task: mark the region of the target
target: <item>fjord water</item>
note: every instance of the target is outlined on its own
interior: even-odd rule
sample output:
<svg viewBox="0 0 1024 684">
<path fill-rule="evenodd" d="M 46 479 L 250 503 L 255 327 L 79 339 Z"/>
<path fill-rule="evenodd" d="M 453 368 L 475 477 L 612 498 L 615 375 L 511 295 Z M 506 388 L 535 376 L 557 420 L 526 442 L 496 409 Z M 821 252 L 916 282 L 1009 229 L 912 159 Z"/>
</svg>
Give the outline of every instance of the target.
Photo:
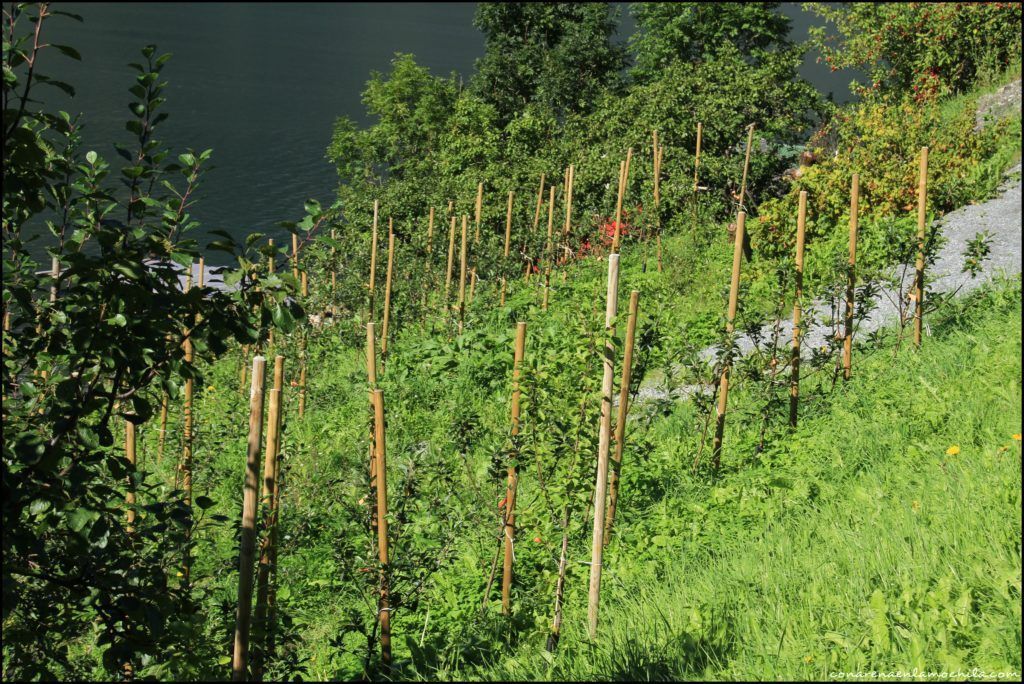
<svg viewBox="0 0 1024 684">
<path fill-rule="evenodd" d="M 456 72 L 468 81 L 476 59 L 484 54 L 483 36 L 472 24 L 474 3 L 68 3 L 55 7 L 83 16 L 84 24 L 56 16 L 45 24 L 47 42 L 72 45 L 83 55 L 78 63 L 52 50 L 42 53 L 41 72 L 74 85 L 78 94 L 72 100 L 51 87 L 45 95 L 48 106 L 84 115 L 83 151 L 95 150 L 115 166 L 120 162 L 112 143 L 130 143 L 131 135 L 124 129 L 135 73 L 126 63 L 142 61 L 139 49 L 150 43 L 174 55 L 162 74 L 169 83 L 164 111 L 171 113 L 157 134 L 175 156 L 190 146 L 197 150 L 213 148 L 212 169 L 206 176 L 191 214 L 203 223 L 197 236 L 205 245 L 206 230 L 222 229 L 240 238 L 255 231 L 284 238 L 276 222 L 301 218 L 306 198 L 330 204 L 336 185 L 335 172 L 324 156 L 335 118 L 345 114 L 361 125 L 370 124 L 360 97 L 372 70 L 387 72 L 395 52 L 410 52 L 436 76 Z M 808 57 L 801 72 L 824 92 L 836 88 L 839 101 L 846 99 L 846 76 L 839 79 Z M 792 2 L 780 9 L 793 20 L 792 39 L 803 40 L 813 18 Z M 626 3 L 618 3 L 621 21 L 617 40 L 625 41 L 635 28 Z M 29 228 L 41 235 L 32 251 L 44 263 L 42 224 Z"/>
<path fill-rule="evenodd" d="M 158 136 L 175 156 L 189 146 L 198 150 L 213 148 L 212 167 L 198 194 L 193 216 L 202 221 L 201 243 L 207 229 L 223 229 L 240 238 L 254 231 L 282 237 L 277 221 L 301 219 L 304 201 L 311 197 L 329 205 L 337 184 L 334 170 L 324 157 L 335 117 L 346 114 L 361 124 L 369 124 L 360 97 L 372 70 L 387 72 L 395 52 L 410 52 L 437 76 L 456 71 L 467 78 L 475 59 L 483 54 L 483 36 L 471 25 L 475 5 L 455 3 L 346 3 L 342 4 L 256 3 L 61 3 L 56 8 L 82 15 L 83 24 L 58 16 L 44 23 L 49 42 L 72 45 L 83 55 L 79 63 L 50 50 L 41 61 L 42 72 L 75 85 L 74 100 L 51 88 L 45 95 L 50 106 L 84 114 L 83 151 L 94 150 L 117 167 L 120 162 L 112 143 L 129 143 L 132 135 L 124 129 L 135 71 L 125 65 L 143 61 L 139 49 L 151 43 L 174 56 L 163 69 L 169 117 L 158 129 Z"/>
</svg>

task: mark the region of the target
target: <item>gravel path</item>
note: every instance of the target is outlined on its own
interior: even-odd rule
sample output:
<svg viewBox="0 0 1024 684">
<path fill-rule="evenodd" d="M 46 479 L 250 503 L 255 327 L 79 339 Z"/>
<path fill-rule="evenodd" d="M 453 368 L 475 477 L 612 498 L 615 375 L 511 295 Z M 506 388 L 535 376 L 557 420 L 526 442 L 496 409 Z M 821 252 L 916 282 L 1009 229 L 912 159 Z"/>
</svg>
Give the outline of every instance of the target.
<svg viewBox="0 0 1024 684">
<path fill-rule="evenodd" d="M 948 292 L 960 289 L 961 294 L 971 291 L 998 276 L 1019 274 L 1021 270 L 1022 196 L 1021 167 L 1019 163 L 1005 174 L 1006 178 L 996 197 L 980 203 L 966 206 L 947 214 L 932 225 L 932 230 L 940 230 L 946 238 L 934 265 L 925 272 L 927 289 L 937 292 Z M 855 336 L 863 335 L 898 321 L 897 290 L 884 286 L 874 300 L 877 307 L 856 327 Z M 961 272 L 964 252 L 968 242 L 984 230 L 992 235 L 990 257 L 982 263 L 983 271 L 974 279 Z M 815 323 L 806 330 L 803 340 L 803 350 L 820 346 L 834 333 L 830 326 Z M 666 398 L 665 390 L 657 386 L 659 380 L 657 372 L 641 385 L 636 401 Z M 896 266 L 891 273 L 895 277 L 904 272 L 904 289 L 912 282 L 914 274 L 913 264 Z M 753 351 L 754 343 L 748 335 L 738 335 L 736 343 L 742 354 Z M 829 303 L 818 300 L 805 309 L 805 321 L 810 312 L 827 311 Z M 788 343 L 792 336 L 792 321 L 782 321 L 780 338 Z M 710 347 L 702 351 L 703 358 L 710 362 L 714 357 L 718 347 Z M 773 324 L 765 324 L 761 331 L 764 340 L 771 335 Z M 683 388 L 682 395 L 686 396 L 697 388 Z"/>
</svg>

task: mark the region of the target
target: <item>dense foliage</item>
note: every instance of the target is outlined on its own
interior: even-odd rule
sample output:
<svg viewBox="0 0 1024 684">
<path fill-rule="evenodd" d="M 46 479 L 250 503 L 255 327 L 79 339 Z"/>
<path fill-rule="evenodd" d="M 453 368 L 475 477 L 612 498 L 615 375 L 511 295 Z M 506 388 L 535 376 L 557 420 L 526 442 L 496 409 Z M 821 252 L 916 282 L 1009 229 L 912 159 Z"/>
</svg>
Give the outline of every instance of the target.
<svg viewBox="0 0 1024 684">
<path fill-rule="evenodd" d="M 851 67 L 868 69 L 872 83 L 861 88 L 904 91 L 917 99 L 968 90 L 978 78 L 996 77 L 1021 57 L 1022 3 L 1008 2 L 852 3 L 805 3 L 833 26 L 811 27 L 812 40 L 820 49 L 825 60 L 834 70 Z"/>
</svg>

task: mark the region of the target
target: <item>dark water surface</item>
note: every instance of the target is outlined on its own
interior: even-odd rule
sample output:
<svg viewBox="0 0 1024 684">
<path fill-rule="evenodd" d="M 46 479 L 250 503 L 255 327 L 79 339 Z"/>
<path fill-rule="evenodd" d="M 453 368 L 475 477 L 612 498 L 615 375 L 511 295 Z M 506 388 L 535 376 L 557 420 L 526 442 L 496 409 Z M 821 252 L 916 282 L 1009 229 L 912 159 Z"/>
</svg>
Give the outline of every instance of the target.
<svg viewBox="0 0 1024 684">
<path fill-rule="evenodd" d="M 130 143 L 131 136 L 125 129 L 135 72 L 125 64 L 142 60 L 138 50 L 150 43 L 174 55 L 162 73 L 169 82 L 163 111 L 170 112 L 158 135 L 175 156 L 187 147 L 213 149 L 212 164 L 192 213 L 208 229 L 222 229 L 240 237 L 254 231 L 284 235 L 275 222 L 301 218 L 303 201 L 311 197 L 329 205 L 336 186 L 335 173 L 324 157 L 334 119 L 345 114 L 362 125 L 370 124 L 359 96 L 372 70 L 387 72 L 395 52 L 410 52 L 436 76 L 457 72 L 468 81 L 476 59 L 484 54 L 483 35 L 472 25 L 475 3 L 357 3 L 335 4 L 287 3 L 66 3 L 54 6 L 83 16 L 82 24 L 58 16 L 45 23 L 46 41 L 72 45 L 83 55 L 82 63 L 71 60 L 50 49 L 39 62 L 42 72 L 75 85 L 78 94 L 72 101 L 52 89 L 46 95 L 48 106 L 84 113 L 83 151 L 93 149 L 116 165 L 119 161 L 111 143 Z M 825 92 L 835 88 L 838 100 L 846 100 L 848 75 L 838 79 L 809 57 L 802 73 Z M 782 11 L 794 20 L 793 39 L 803 40 L 812 18 L 791 2 Z M 619 3 L 622 20 L 619 40 L 625 40 L 635 27 L 625 3 Z"/>
</svg>

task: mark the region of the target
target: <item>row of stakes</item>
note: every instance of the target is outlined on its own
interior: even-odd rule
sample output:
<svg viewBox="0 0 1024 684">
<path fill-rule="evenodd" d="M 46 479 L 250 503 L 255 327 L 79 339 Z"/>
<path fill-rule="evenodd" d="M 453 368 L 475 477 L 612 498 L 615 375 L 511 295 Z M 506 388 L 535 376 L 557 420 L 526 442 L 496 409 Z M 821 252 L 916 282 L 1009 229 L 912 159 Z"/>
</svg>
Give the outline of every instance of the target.
<svg viewBox="0 0 1024 684">
<path fill-rule="evenodd" d="M 271 575 L 276 563 L 276 530 L 280 488 L 278 477 L 284 356 L 275 357 L 267 433 L 262 494 L 268 510 L 258 564 L 255 556 L 259 468 L 263 424 L 265 357 L 258 355 L 251 360 L 249 433 L 244 485 L 237 613 L 231 675 L 236 682 L 246 679 L 248 670 L 254 568 L 258 565 L 256 619 L 261 638 L 267 639 L 275 605 Z M 622 202 L 633 149 L 620 165 L 614 236 L 608 261 L 605 325 L 607 340 L 603 355 L 599 438 L 588 603 L 588 629 L 591 639 L 597 637 L 603 550 L 608 542 L 615 517 L 624 444 L 633 351 L 640 291 L 631 291 L 615 431 L 613 436 L 611 419 L 615 363 L 614 334 L 617 314 Z M 378 613 L 382 665 L 390 667 L 392 659 L 389 603 L 385 415 L 383 390 L 376 388 L 377 361 L 375 325 L 371 314 L 367 327 L 367 372 L 372 420 L 369 460 L 371 496 L 377 503 L 371 518 L 377 542 L 380 571 Z M 801 190 L 798 204 L 789 417 L 794 428 L 798 420 L 802 289 L 807 193 Z M 849 251 L 842 359 L 843 379 L 851 378 L 855 274 L 858 222 L 859 174 L 852 174 L 850 198 Z M 913 339 L 916 348 L 922 341 L 928 148 L 921 148 L 918 190 L 918 251 L 915 263 Z M 510 615 L 515 535 L 515 507 L 519 476 L 516 465 L 508 466 L 506 504 L 502 522 L 502 614 Z M 737 310 L 746 214 L 740 210 L 737 221 L 725 332 L 731 343 Z M 183 445 L 179 471 L 187 505 L 191 505 L 192 379 L 185 383 Z M 732 358 L 728 354 L 720 374 L 712 466 L 719 469 L 725 425 Z M 526 322 L 519 322 L 516 328 L 512 385 L 511 434 L 514 438 L 520 430 L 520 370 L 525 354 Z M 461 335 L 466 304 L 468 216 L 462 216 L 459 294 L 456 307 Z M 394 250 L 394 227 L 389 220 L 388 264 L 380 358 L 386 358 Z M 369 283 L 371 313 L 375 286 L 378 204 L 375 200 Z M 552 249 L 554 188 L 550 186 L 547 253 L 549 265 L 545 277 L 544 306 L 546 310 Z M 444 302 L 448 302 L 453 266 L 456 217 L 451 216 Z M 552 630 L 555 644 L 561 628 L 564 574 L 560 573 Z M 292 254 L 293 275 L 301 281 L 303 297 L 308 296 L 308 278 L 298 267 L 298 237 L 293 235 Z M 130 463 L 136 463 L 136 425 L 126 422 L 125 448 Z M 304 414 L 306 375 L 305 355 L 300 349 L 299 416 Z M 158 460 L 163 451 L 169 404 L 165 393 L 161 407 Z M 566 169 L 566 235 L 571 219 L 573 167 Z M 504 253 L 509 256 L 513 192 L 509 192 Z M 476 207 L 476 237 L 478 241 L 483 184 L 478 186 Z M 545 179 L 542 174 L 533 227 L 539 223 Z M 133 490 L 127 494 L 129 532 L 135 520 Z M 252 678 L 262 678 L 262 656 L 252 664 Z M 696 192 L 701 133 L 699 124 L 694 186 Z M 192 345 L 187 336 L 184 344 L 186 362 L 192 362 Z M 428 227 L 428 256 L 435 214 L 431 208 Z M 660 169 L 662 149 L 654 145 L 655 169 Z M 660 174 L 656 173 L 654 196 L 658 204 Z M 204 263 L 200 259 L 199 286 L 204 286 Z M 506 297 L 506 281 L 501 279 L 501 305 Z M 187 584 L 190 562 L 186 556 L 183 573 Z M 661 269 L 660 230 L 658 234 L 658 265 Z M 471 272 L 470 303 L 476 274 Z M 273 649 L 268 640 L 260 656 Z M 336 284 L 336 272 L 331 272 L 332 292 Z M 531 270 L 528 265 L 523 279 L 529 279 Z M 243 388 L 247 367 L 242 365 Z"/>
</svg>

